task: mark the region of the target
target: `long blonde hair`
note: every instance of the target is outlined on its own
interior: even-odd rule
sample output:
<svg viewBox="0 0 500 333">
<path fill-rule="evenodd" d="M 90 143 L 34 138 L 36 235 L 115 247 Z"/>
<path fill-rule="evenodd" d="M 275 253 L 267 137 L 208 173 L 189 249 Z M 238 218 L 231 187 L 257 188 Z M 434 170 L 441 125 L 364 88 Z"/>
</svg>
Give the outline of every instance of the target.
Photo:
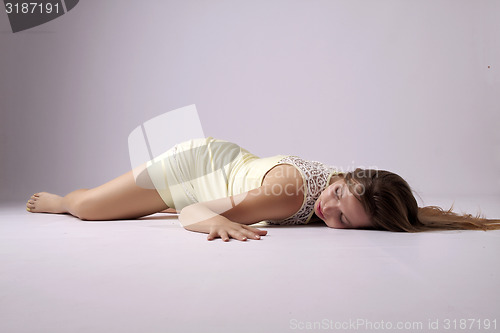
<svg viewBox="0 0 500 333">
<path fill-rule="evenodd" d="M 410 187 L 406 181 L 397 174 L 385 170 L 359 169 L 339 175 L 344 178 L 350 190 L 360 200 L 371 219 L 374 229 L 405 232 L 416 232 L 434 230 L 491 230 L 500 229 L 500 219 L 487 219 L 479 215 L 475 216 L 468 214 L 458 214 L 452 211 L 452 206 L 448 211 L 436 206 L 419 207 Z"/>
</svg>

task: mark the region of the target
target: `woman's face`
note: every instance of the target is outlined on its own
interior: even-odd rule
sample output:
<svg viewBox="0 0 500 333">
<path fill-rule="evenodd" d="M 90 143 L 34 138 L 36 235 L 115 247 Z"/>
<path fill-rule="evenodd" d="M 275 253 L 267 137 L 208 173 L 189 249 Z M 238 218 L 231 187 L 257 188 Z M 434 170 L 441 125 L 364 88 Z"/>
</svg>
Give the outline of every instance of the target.
<svg viewBox="0 0 500 333">
<path fill-rule="evenodd" d="M 372 226 L 369 217 L 360 201 L 350 192 L 347 185 L 343 179 L 340 179 L 328 186 L 321 194 L 314 206 L 314 210 L 317 216 L 325 222 L 328 227 L 341 229 L 344 228 L 368 228 Z"/>
</svg>

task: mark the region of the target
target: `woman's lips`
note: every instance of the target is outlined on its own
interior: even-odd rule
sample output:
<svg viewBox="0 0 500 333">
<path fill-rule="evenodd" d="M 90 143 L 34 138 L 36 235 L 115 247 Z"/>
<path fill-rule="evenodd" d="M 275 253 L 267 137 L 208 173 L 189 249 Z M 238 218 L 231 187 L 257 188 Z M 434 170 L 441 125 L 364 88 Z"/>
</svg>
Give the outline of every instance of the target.
<svg viewBox="0 0 500 333">
<path fill-rule="evenodd" d="M 318 202 L 317 210 L 318 216 L 322 219 L 324 219 L 324 216 L 321 209 L 321 204 L 322 203 Z"/>
</svg>

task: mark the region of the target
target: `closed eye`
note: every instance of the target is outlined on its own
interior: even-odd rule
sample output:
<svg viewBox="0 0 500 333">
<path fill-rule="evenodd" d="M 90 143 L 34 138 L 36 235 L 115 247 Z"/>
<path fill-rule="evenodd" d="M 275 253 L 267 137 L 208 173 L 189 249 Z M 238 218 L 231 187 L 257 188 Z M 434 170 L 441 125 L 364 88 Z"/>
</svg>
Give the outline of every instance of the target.
<svg viewBox="0 0 500 333">
<path fill-rule="evenodd" d="M 338 187 L 335 191 L 335 193 L 337 200 L 340 200 L 341 196 L 341 194 L 340 194 L 342 191 L 341 192 L 342 187 Z M 347 223 L 345 223 L 342 219 L 343 214 L 342 211 L 339 215 L 339 220 L 341 223 L 342 224 L 347 225 Z M 339 194 L 339 189 L 340 191 L 340 192 Z"/>
<path fill-rule="evenodd" d="M 347 223 L 345 223 L 342 219 L 343 214 L 341 212 L 339 216 L 340 221 L 342 224 L 347 225 Z"/>
<path fill-rule="evenodd" d="M 351 223 L 343 213 L 344 212 L 340 212 L 339 219 L 341 223 L 348 226 L 352 228 L 353 227 Z M 344 186 L 340 186 L 335 192 L 336 195 L 339 201 L 343 196 L 344 192 L 345 194 L 344 190 L 346 190 Z M 340 193 L 339 195 L 339 191 L 340 189 Z M 341 218 L 344 217 L 344 219 Z"/>
</svg>

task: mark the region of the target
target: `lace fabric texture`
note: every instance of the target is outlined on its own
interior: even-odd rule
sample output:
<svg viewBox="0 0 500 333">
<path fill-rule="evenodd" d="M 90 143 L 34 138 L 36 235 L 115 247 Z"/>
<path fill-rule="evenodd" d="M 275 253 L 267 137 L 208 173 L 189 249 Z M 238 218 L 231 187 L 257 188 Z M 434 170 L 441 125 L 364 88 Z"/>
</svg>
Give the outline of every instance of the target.
<svg viewBox="0 0 500 333">
<path fill-rule="evenodd" d="M 270 224 L 291 225 L 296 224 L 307 224 L 312 216 L 314 211 L 314 204 L 322 192 L 327 187 L 331 175 L 337 173 L 336 169 L 331 168 L 320 162 L 314 161 L 308 161 L 296 156 L 287 156 L 279 161 L 278 164 L 289 164 L 294 166 L 301 172 L 305 185 L 305 201 L 301 208 L 294 215 L 283 220 L 268 220 L 267 222 Z"/>
</svg>

